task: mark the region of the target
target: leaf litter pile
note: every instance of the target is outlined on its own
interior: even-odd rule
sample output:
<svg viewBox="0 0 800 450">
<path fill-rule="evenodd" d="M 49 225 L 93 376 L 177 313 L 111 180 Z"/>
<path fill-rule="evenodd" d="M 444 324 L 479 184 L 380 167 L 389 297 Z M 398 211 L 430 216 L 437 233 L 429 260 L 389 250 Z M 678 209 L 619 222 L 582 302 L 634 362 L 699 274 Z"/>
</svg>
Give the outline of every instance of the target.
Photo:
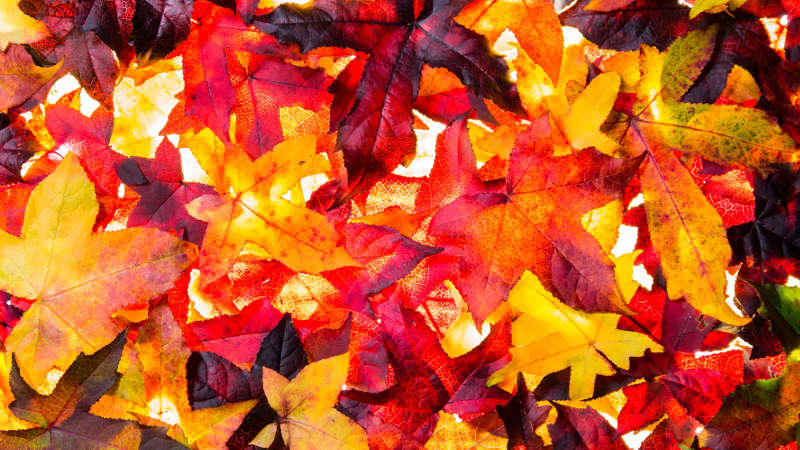
<svg viewBox="0 0 800 450">
<path fill-rule="evenodd" d="M 315 0 L 301 4 L 267 0 L 5 0 L 0 9 L 0 448 L 10 448 L 533 449 L 791 449 L 800 429 L 800 83 L 800 0 L 577 0 L 570 5 L 542 0 Z"/>
</svg>

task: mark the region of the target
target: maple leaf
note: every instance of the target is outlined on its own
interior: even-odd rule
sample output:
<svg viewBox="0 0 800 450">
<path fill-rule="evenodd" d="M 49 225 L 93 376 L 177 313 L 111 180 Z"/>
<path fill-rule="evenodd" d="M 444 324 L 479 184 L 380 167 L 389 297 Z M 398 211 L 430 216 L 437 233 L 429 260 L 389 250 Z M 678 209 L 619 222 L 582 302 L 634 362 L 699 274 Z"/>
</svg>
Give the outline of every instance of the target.
<svg viewBox="0 0 800 450">
<path fill-rule="evenodd" d="M 193 410 L 221 406 L 228 403 L 234 403 L 254 399 L 261 393 L 261 388 L 258 382 L 260 378 L 260 366 L 255 366 L 252 372 L 242 370 L 222 357 L 211 352 L 192 352 L 186 363 L 186 375 L 188 383 L 188 400 Z"/>
<path fill-rule="evenodd" d="M 117 196 L 120 181 L 114 171 L 110 170 L 122 161 L 124 157 L 110 148 L 108 142 L 112 129 L 114 119 L 110 113 L 102 108 L 97 108 L 88 118 L 77 110 L 62 104 L 56 104 L 47 108 L 45 123 L 49 132 L 57 146 L 52 150 L 59 151 L 69 150 L 79 156 L 91 179 L 96 185 L 100 193 Z"/>
<path fill-rule="evenodd" d="M 12 108 L 29 109 L 34 106 L 42 100 L 63 63 L 60 61 L 48 67 L 40 67 L 36 65 L 31 55 L 20 45 L 12 44 L 5 50 L 0 52 L 0 79 L 3 83 L 4 89 L 0 96 L 0 110 L 4 111 Z"/>
<path fill-rule="evenodd" d="M 524 313 L 515 323 L 512 330 L 515 347 L 510 350 L 513 358 L 510 364 L 492 375 L 488 382 L 490 386 L 519 371 L 540 375 L 545 375 L 571 366 L 568 395 L 572 399 L 582 399 L 593 396 L 596 375 L 614 375 L 614 365 L 626 370 L 630 367 L 630 357 L 643 355 L 645 351 L 660 352 L 663 348 L 642 334 L 616 329 L 619 315 L 606 313 L 582 313 L 562 303 L 545 289 L 536 277 L 526 271 L 509 295 L 510 304 Z"/>
<path fill-rule="evenodd" d="M 578 28 L 586 38 L 604 48 L 612 48 L 618 50 L 636 50 L 643 44 L 651 45 L 663 50 L 677 37 L 685 34 L 688 27 L 688 8 L 676 0 L 627 0 L 600 2 L 593 0 L 580 0 L 560 15 L 563 24 Z"/>
<path fill-rule="evenodd" d="M 421 315 L 391 302 L 386 302 L 375 306 L 376 314 L 381 321 L 380 327 L 389 356 L 399 382 L 385 390 L 377 393 L 367 393 L 351 390 L 343 393 L 343 397 L 351 401 L 345 405 L 348 414 L 356 418 L 367 429 L 373 419 L 393 427 L 407 439 L 425 442 L 433 431 L 436 421 L 436 414 L 440 409 L 453 414 L 465 414 L 492 411 L 494 407 L 507 401 L 507 394 L 494 387 L 486 389 L 485 384 L 490 372 L 502 366 L 507 360 L 507 349 L 509 336 L 507 323 L 497 324 L 485 342 L 460 357 L 451 359 L 441 347 L 437 336 L 425 323 Z"/>
<path fill-rule="evenodd" d="M 682 103 L 678 101 L 701 72 L 711 54 L 715 31 L 713 27 L 703 31 L 694 31 L 675 41 L 663 55 L 645 46 L 642 51 L 642 65 L 647 71 L 640 83 L 632 114 L 625 122 L 622 140 L 630 147 L 645 150 L 647 157 L 641 179 L 650 232 L 655 250 L 660 255 L 670 298 L 684 297 L 700 311 L 731 324 L 744 324 L 748 320 L 735 313 L 725 302 L 725 280 L 724 273 L 731 256 L 721 219 L 694 183 L 686 169 L 671 152 L 672 148 L 699 153 L 706 159 L 761 168 L 772 162 L 791 161 L 797 157 L 796 144 L 773 123 L 763 111 L 731 105 L 703 105 Z M 686 266 L 698 267 L 700 271 L 685 271 Z"/>
<path fill-rule="evenodd" d="M 339 243 L 339 235 L 325 217 L 320 214 L 281 198 L 283 194 L 299 182 L 302 177 L 327 170 L 329 163 L 321 156 L 316 154 L 313 135 L 280 143 L 276 148 L 252 162 L 241 150 L 233 149 L 229 160 L 218 163 L 221 168 L 224 163 L 224 180 L 217 180 L 217 192 L 234 192 L 233 198 L 210 195 L 198 197 L 186 206 L 191 215 L 209 223 L 200 253 L 200 268 L 207 283 L 224 276 L 247 241 L 253 242 L 266 250 L 275 258 L 294 270 L 315 273 L 350 265 L 358 265 Z"/>
<path fill-rule="evenodd" d="M 121 50 L 123 44 L 115 3 L 102 0 L 79 1 L 75 0 L 21 0 L 19 4 L 20 10 L 40 21 L 50 30 L 50 36 L 31 44 L 41 59 L 53 64 L 63 61 L 58 74 L 72 73 L 91 96 L 107 108 L 111 108 L 112 94 L 119 69 L 114 50 Z"/>
<path fill-rule="evenodd" d="M 231 448 L 242 448 L 247 446 L 264 428 L 278 419 L 276 412 L 272 409 L 263 393 L 263 387 L 261 367 L 266 367 L 275 371 L 282 376 L 290 380 L 295 378 L 304 366 L 308 365 L 308 358 L 304 350 L 303 345 L 294 328 L 293 322 L 289 316 L 285 315 L 281 322 L 272 329 L 262 341 L 262 345 L 258 352 L 257 360 L 253 370 L 247 373 L 248 382 L 256 381 L 260 396 L 259 402 L 247 415 L 238 429 L 232 434 L 227 443 Z M 329 358 L 334 355 L 324 355 Z"/>
<path fill-rule="evenodd" d="M 136 7 L 132 22 L 134 32 L 132 36 L 138 62 L 143 65 L 153 62 L 167 55 L 189 35 L 190 23 L 193 7 L 193 0 L 136 0 Z"/>
<path fill-rule="evenodd" d="M 19 118 L 12 120 L 8 115 L 0 113 L 0 185 L 9 183 L 22 181 L 20 170 L 23 164 L 35 153 L 42 148 L 33 137 L 29 129 L 25 126 L 25 122 Z"/>
<path fill-rule="evenodd" d="M 151 312 L 151 316 L 138 331 L 136 339 L 128 342 L 117 370 L 122 375 L 113 388 L 91 406 L 90 412 L 103 417 L 134 420 L 147 425 L 166 426 L 170 428 L 168 435 L 182 443 L 198 448 L 221 447 L 230 434 L 239 426 L 248 411 L 256 404 L 256 399 L 195 411 L 190 408 L 187 388 L 186 365 L 190 352 L 183 339 L 182 333 L 166 303 L 160 303 Z"/>
<path fill-rule="evenodd" d="M 200 245 L 207 224 L 194 218 L 186 211 L 185 206 L 197 197 L 214 193 L 212 187 L 197 183 L 184 183 L 179 151 L 166 139 L 164 139 L 158 148 L 154 159 L 138 158 L 130 158 L 116 165 L 116 171 L 121 180 L 140 195 L 139 199 L 128 220 L 128 226 L 149 226 L 167 231 L 177 231 L 185 240 Z"/>
<path fill-rule="evenodd" d="M 498 189 L 490 184 L 466 194 L 439 210 L 432 219 L 430 232 L 441 246 L 449 247 L 459 254 L 458 277 L 454 282 L 463 294 L 477 325 L 498 306 L 525 269 L 533 270 L 549 288 L 554 289 L 568 304 L 595 310 L 627 312 L 615 282 L 612 264 L 594 238 L 582 228 L 579 218 L 582 214 L 617 198 L 639 164 L 639 159 L 626 160 L 611 158 L 592 149 L 561 157 L 553 157 L 548 116 L 542 116 L 518 137 L 509 162 L 508 174 L 503 187 Z M 566 207 L 558 199 L 571 195 L 578 200 Z M 518 252 L 520 245 L 537 251 Z"/>
<path fill-rule="evenodd" d="M 673 436 L 679 441 L 688 441 L 694 438 L 696 427 L 704 426 L 714 417 L 727 395 L 731 393 L 742 380 L 718 370 L 704 369 L 692 369 L 666 374 L 655 381 L 628 386 L 622 389 L 628 399 L 618 418 L 617 434 L 622 434 L 634 429 L 638 429 L 661 418 L 665 414 L 669 417 L 670 427 Z"/>
<path fill-rule="evenodd" d="M 22 379 L 16 366 L 12 373 L 11 384 L 15 399 L 11 407 L 15 414 L 37 425 L 29 430 L 5 432 L 0 433 L 0 445 L 17 448 L 28 447 L 72 446 L 78 448 L 138 447 L 141 440 L 141 430 L 134 424 L 125 421 L 104 419 L 88 413 L 90 406 L 108 389 L 114 384 L 117 378 L 114 372 L 121 354 L 125 336 L 124 332 L 117 339 L 90 356 L 82 355 L 64 375 L 52 394 L 45 396 L 28 387 Z"/>
<path fill-rule="evenodd" d="M 509 438 L 509 448 L 516 448 L 522 446 L 526 448 L 544 448 L 544 442 L 540 436 L 536 434 L 536 429 L 543 425 L 551 408 L 547 406 L 538 406 L 535 398 L 529 391 L 523 376 L 521 372 L 517 376 L 516 393 L 507 405 L 497 406 L 498 414 L 503 421 Z"/>
<path fill-rule="evenodd" d="M 185 84 L 185 114 L 196 119 L 209 128 L 224 142 L 230 142 L 231 114 L 236 107 L 237 115 L 236 139 L 248 138 L 240 144 L 254 144 L 246 146 L 248 154 L 254 159 L 268 151 L 280 141 L 278 110 L 280 106 L 290 106 L 295 103 L 293 96 L 286 105 L 282 105 L 274 100 L 286 100 L 287 96 L 271 90 L 277 86 L 271 71 L 277 69 L 300 86 L 308 86 L 303 80 L 308 77 L 315 79 L 324 78 L 324 72 L 296 66 L 282 61 L 286 59 L 301 59 L 301 55 L 295 50 L 283 48 L 272 37 L 244 24 L 241 19 L 228 10 L 213 6 L 195 12 L 199 25 L 193 27 L 185 43 L 183 72 Z M 326 94 L 321 88 L 304 91 L 310 94 Z M 259 88 L 259 97 L 254 97 L 249 87 Z M 313 95 L 305 95 L 305 101 L 315 105 Z M 243 55 L 244 64 L 237 59 L 236 53 Z M 258 114 L 258 127 L 253 129 Z M 274 102 L 266 102 L 268 96 Z"/>
<path fill-rule="evenodd" d="M 348 174 L 348 190 L 339 194 L 338 203 L 342 203 L 371 186 L 379 179 L 389 173 L 409 155 L 413 155 L 415 139 L 412 129 L 413 121 L 411 110 L 419 88 L 420 75 L 423 63 L 436 67 L 444 67 L 456 74 L 466 87 L 508 109 L 519 111 L 520 106 L 516 88 L 507 80 L 507 67 L 500 57 L 492 54 L 484 37 L 454 22 L 453 18 L 467 2 L 428 1 L 420 10 L 413 2 L 405 1 L 397 3 L 382 0 L 368 5 L 338 1 L 315 3 L 312 9 L 283 4 L 267 15 L 257 17 L 254 23 L 258 28 L 284 42 L 297 43 L 304 52 L 323 46 L 344 46 L 369 54 L 358 88 L 358 96 L 352 107 L 339 125 L 338 144 L 343 150 Z"/>
<path fill-rule="evenodd" d="M 263 387 L 270 405 L 279 414 L 278 422 L 268 425 L 250 442 L 261 447 L 269 447 L 273 442 L 279 429 L 281 437 L 291 449 L 311 449 L 320 446 L 327 448 L 368 448 L 366 434 L 360 426 L 342 413 L 333 408 L 337 401 L 340 390 L 346 379 L 349 353 L 316 361 L 303 368 L 294 379 L 290 381 L 270 368 L 263 368 Z"/>
<path fill-rule="evenodd" d="M 314 69 L 293 66 L 278 59 L 244 52 L 225 52 L 231 83 L 236 93 L 237 103 L 231 112 L 237 115 L 236 136 L 237 142 L 243 144 L 251 157 L 258 157 L 281 141 L 281 132 L 279 108 L 287 106 L 300 106 L 312 110 L 320 110 L 327 102 L 328 95 L 326 89 L 331 80 L 322 69 Z"/>
<path fill-rule="evenodd" d="M 87 178 L 76 156 L 68 154 L 55 171 L 33 190 L 27 208 L 20 238 L 0 231 L 0 288 L 14 295 L 35 300 L 14 328 L 6 341 L 7 348 L 15 353 L 23 378 L 40 393 L 51 393 L 57 380 L 81 352 L 92 354 L 112 341 L 127 324 L 126 320 L 114 317 L 124 308 L 145 302 L 169 288 L 180 273 L 195 259 L 196 250 L 194 246 L 161 231 L 145 228 L 137 228 L 93 235 L 91 231 L 98 209 L 93 185 Z"/>
</svg>

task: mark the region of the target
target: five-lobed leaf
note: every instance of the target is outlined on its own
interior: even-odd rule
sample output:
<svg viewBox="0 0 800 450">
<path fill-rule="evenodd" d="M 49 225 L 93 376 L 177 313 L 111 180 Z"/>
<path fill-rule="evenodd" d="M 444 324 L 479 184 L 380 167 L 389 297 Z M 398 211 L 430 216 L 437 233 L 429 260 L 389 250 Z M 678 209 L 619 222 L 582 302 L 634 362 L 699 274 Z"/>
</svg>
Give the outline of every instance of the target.
<svg viewBox="0 0 800 450">
<path fill-rule="evenodd" d="M 112 341 L 127 324 L 126 320 L 115 317 L 125 308 L 140 305 L 171 287 L 173 282 L 196 257 L 195 246 L 161 231 L 145 228 L 134 228 L 107 233 L 91 234 L 98 208 L 93 184 L 89 181 L 76 156 L 69 154 L 57 169 L 34 189 L 30 196 L 20 238 L 0 231 L 0 288 L 15 295 L 37 301 L 25 313 L 6 341 L 7 348 L 14 352 L 24 379 L 41 393 L 51 393 L 57 380 L 81 352 L 92 354 Z"/>
<path fill-rule="evenodd" d="M 629 358 L 643 355 L 647 349 L 652 352 L 663 351 L 662 347 L 643 334 L 620 330 L 615 327 L 620 315 L 607 313 L 585 313 L 565 305 L 546 290 L 534 275 L 526 271 L 509 295 L 510 304 L 524 313 L 513 323 L 512 331 L 515 347 L 510 350 L 513 356 L 511 363 L 491 376 L 488 383 L 494 384 L 520 371 L 540 375 L 545 375 L 570 367 L 569 395 L 571 399 L 585 399 L 593 396 L 596 375 L 614 375 L 614 365 L 623 369 L 630 368 Z"/>
<path fill-rule="evenodd" d="M 278 260 L 295 270 L 314 273 L 357 264 L 339 242 L 339 235 L 323 215 L 280 197 L 298 183 L 302 177 L 326 170 L 329 166 L 327 161 L 316 153 L 314 135 L 280 143 L 276 148 L 253 161 L 240 149 L 232 148 L 223 161 L 207 162 L 213 168 L 224 167 L 221 179 L 216 180 L 218 192 L 233 192 L 233 196 L 203 195 L 185 206 L 191 215 L 209 223 L 203 242 L 200 255 L 200 267 L 206 284 L 226 274 L 247 241 L 257 244 Z"/>
<path fill-rule="evenodd" d="M 279 416 L 278 423 L 266 426 L 250 443 L 263 447 L 270 447 L 279 428 L 284 442 L 292 449 L 312 449 L 321 447 L 335 449 L 367 449 L 367 435 L 362 428 L 345 415 L 333 408 L 337 401 L 339 393 L 347 378 L 349 353 L 316 361 L 303 368 L 291 382 L 270 368 L 263 368 L 263 387 L 269 403 Z"/>
</svg>

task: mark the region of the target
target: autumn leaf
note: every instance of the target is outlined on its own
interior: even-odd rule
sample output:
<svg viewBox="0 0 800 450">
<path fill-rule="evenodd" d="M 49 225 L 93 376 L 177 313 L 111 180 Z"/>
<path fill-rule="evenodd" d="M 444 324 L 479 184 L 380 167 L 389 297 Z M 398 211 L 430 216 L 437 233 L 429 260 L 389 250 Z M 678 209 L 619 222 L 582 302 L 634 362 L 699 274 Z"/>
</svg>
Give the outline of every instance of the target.
<svg viewBox="0 0 800 450">
<path fill-rule="evenodd" d="M 701 436 L 701 441 L 704 446 L 734 446 L 743 444 L 758 447 L 774 447 L 786 444 L 795 440 L 798 409 L 798 401 L 795 381 L 798 371 L 796 362 L 788 365 L 784 374 L 778 378 L 756 381 L 748 385 L 741 386 L 730 396 L 726 399 L 719 414 L 708 425 Z"/>
<path fill-rule="evenodd" d="M 221 447 L 230 434 L 239 426 L 245 415 L 255 405 L 256 400 L 231 403 L 219 407 L 193 411 L 188 403 L 186 365 L 190 352 L 184 341 L 180 330 L 168 306 L 163 303 L 155 307 L 149 320 L 139 329 L 135 341 L 128 341 L 117 369 L 121 376 L 112 389 L 92 405 L 90 412 L 101 417 L 134 420 L 146 425 L 170 427 L 168 435 L 178 441 L 196 448 Z"/>
<path fill-rule="evenodd" d="M 63 60 L 58 74 L 71 73 L 96 100 L 107 107 L 111 107 L 113 88 L 120 70 L 113 50 L 120 50 L 123 44 L 115 4 L 99 0 L 80 2 L 76 0 L 24 0 L 19 2 L 20 10 L 37 19 L 49 29 L 49 35 L 31 45 L 48 65 L 55 64 Z"/>
<path fill-rule="evenodd" d="M 339 196 L 339 204 L 370 187 L 381 177 L 387 174 L 414 151 L 411 108 L 417 94 L 423 62 L 435 67 L 444 67 L 456 74 L 467 87 L 509 109 L 519 111 L 519 99 L 515 87 L 508 81 L 506 64 L 489 50 L 486 40 L 481 35 L 453 22 L 453 18 L 464 5 L 460 3 L 433 2 L 422 11 L 417 11 L 411 2 L 395 3 L 382 1 L 365 9 L 358 3 L 336 2 L 321 2 L 312 9 L 305 9 L 290 5 L 282 5 L 263 17 L 257 17 L 254 23 L 260 29 L 284 42 L 296 43 L 304 53 L 314 48 L 345 43 L 347 47 L 369 54 L 358 88 L 359 97 L 339 126 L 338 144 L 343 150 L 348 173 L 348 187 Z"/>
<path fill-rule="evenodd" d="M 292 269 L 315 273 L 340 267 L 357 264 L 339 243 L 339 237 L 324 216 L 280 197 L 299 182 L 302 177 L 326 170 L 328 165 L 324 158 L 315 154 L 314 136 L 309 136 L 285 142 L 253 162 L 242 150 L 234 149 L 230 160 L 217 162 L 225 167 L 224 180 L 217 180 L 217 190 L 223 192 L 230 190 L 235 194 L 232 198 L 215 195 L 203 195 L 185 206 L 191 215 L 209 223 L 200 253 L 200 268 L 207 284 L 226 274 L 246 242 L 253 242 L 266 250 L 274 257 Z"/>
<path fill-rule="evenodd" d="M 133 423 L 117 420 L 109 420 L 89 414 L 90 405 L 116 382 L 115 370 L 116 364 L 119 359 L 126 334 L 121 334 L 117 339 L 100 349 L 92 356 L 80 356 L 77 361 L 65 374 L 54 391 L 48 396 L 42 395 L 26 385 L 16 367 L 11 377 L 12 389 L 16 398 L 11 411 L 37 425 L 34 429 L 0 433 L 0 444 L 11 447 L 47 447 L 64 445 L 85 448 L 137 447 L 141 441 L 141 430 Z"/>
<path fill-rule="evenodd" d="M 169 288 L 180 273 L 195 257 L 195 247 L 158 230 L 142 228 L 93 235 L 91 231 L 98 209 L 93 186 L 86 176 L 76 156 L 69 154 L 53 173 L 34 189 L 30 196 L 20 238 L 0 231 L 0 250 L 3 261 L 0 272 L 0 287 L 7 292 L 36 301 L 13 329 L 6 342 L 8 349 L 14 352 L 23 378 L 40 393 L 51 393 L 56 382 L 81 352 L 92 354 L 112 341 L 127 324 L 126 320 L 115 318 L 122 309 L 145 302 Z"/>
<path fill-rule="evenodd" d="M 439 210 L 432 220 L 431 231 L 440 245 L 452 248 L 459 256 L 458 277 L 454 282 L 463 294 L 478 325 L 497 307 L 526 268 L 534 271 L 550 289 L 554 289 L 570 304 L 596 311 L 614 311 L 623 312 L 627 310 L 614 281 L 613 266 L 594 238 L 583 229 L 578 216 L 617 198 L 638 164 L 638 159 L 627 160 L 611 158 L 592 149 L 561 157 L 554 157 L 547 115 L 542 116 L 518 137 L 510 159 L 505 186 L 499 190 L 490 184 L 466 194 Z M 558 197 L 573 194 L 580 199 L 567 207 L 559 204 Z M 523 244 L 536 252 L 518 252 L 518 246 Z M 583 167 L 592 167 L 598 170 L 582 171 Z"/>
<path fill-rule="evenodd" d="M 521 371 L 538 375 L 545 375 L 567 367 L 571 368 L 569 395 L 571 399 L 583 399 L 593 396 L 596 375 L 613 375 L 615 365 L 623 369 L 629 368 L 631 357 L 640 356 L 647 350 L 654 352 L 663 351 L 662 347 L 649 339 L 646 335 L 617 329 L 618 315 L 605 313 L 583 313 L 567 306 L 546 291 L 539 280 L 529 272 L 525 273 L 509 295 L 509 302 L 524 313 L 515 323 L 512 329 L 515 347 L 510 350 L 513 358 L 510 364 L 492 375 L 488 384 L 496 384 L 508 376 Z"/>
<path fill-rule="evenodd" d="M 18 7 L 16 1 L 11 1 L 3 4 L 0 8 L 0 44 L 0 50 L 6 50 L 9 43 L 24 44 L 33 42 L 46 36 L 47 30 L 43 24 L 24 14 Z"/>
<path fill-rule="evenodd" d="M 184 183 L 179 151 L 167 139 L 163 139 L 156 152 L 155 158 L 151 159 L 137 157 L 128 159 L 117 164 L 116 171 L 121 180 L 140 195 L 139 199 L 128 220 L 128 226 L 149 226 L 167 231 L 175 231 L 186 240 L 199 245 L 205 232 L 206 224 L 190 215 L 184 206 L 199 196 L 213 193 L 213 189 L 209 186 L 198 183 Z"/>
<path fill-rule="evenodd" d="M 800 146 L 800 3 L 795 0 L 558 0 L 369 0 L 7 0 L 0 10 L 0 447 L 453 449 L 458 448 L 783 448 L 796 438 L 798 415 L 794 390 L 800 334 L 797 279 L 800 275 Z"/>
<path fill-rule="evenodd" d="M 544 442 L 540 436 L 536 434 L 536 429 L 543 425 L 552 407 L 537 405 L 537 401 L 528 388 L 521 372 L 517 375 L 516 392 L 514 396 L 506 405 L 497 407 L 498 414 L 503 421 L 509 438 L 509 446 L 524 446 L 528 448 L 539 448 L 544 447 Z"/>
<path fill-rule="evenodd" d="M 334 408 L 340 390 L 346 379 L 349 353 L 314 362 L 302 369 L 291 382 L 270 368 L 263 368 L 263 381 L 264 391 L 270 404 L 279 416 L 278 423 L 268 424 L 250 443 L 263 447 L 269 447 L 274 440 L 278 431 L 288 446 L 293 449 L 308 449 L 323 446 L 327 448 L 368 448 L 366 434 L 360 426 Z"/>
<path fill-rule="evenodd" d="M 133 35 L 133 45 L 136 51 L 138 62 L 144 65 L 162 58 L 168 54 L 189 35 L 190 27 L 190 22 L 193 4 L 193 0 L 136 0 L 136 7 L 132 22 L 132 28 L 137 31 Z"/>
<path fill-rule="evenodd" d="M 33 59 L 23 46 L 11 44 L 4 51 L 0 51 L 0 78 L 5 88 L 0 97 L 0 111 L 16 107 L 22 107 L 22 109 L 28 109 L 41 101 L 63 62 L 59 61 L 49 67 L 40 67 L 36 65 Z"/>
</svg>

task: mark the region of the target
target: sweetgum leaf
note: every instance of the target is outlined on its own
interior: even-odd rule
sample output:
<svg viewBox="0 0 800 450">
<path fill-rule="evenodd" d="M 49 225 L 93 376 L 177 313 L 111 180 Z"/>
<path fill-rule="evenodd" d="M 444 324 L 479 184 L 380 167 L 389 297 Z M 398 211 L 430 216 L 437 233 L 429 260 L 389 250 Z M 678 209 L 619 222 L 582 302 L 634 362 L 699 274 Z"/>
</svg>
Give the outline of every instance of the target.
<svg viewBox="0 0 800 450">
<path fill-rule="evenodd" d="M 536 434 L 536 429 L 543 425 L 551 408 L 547 406 L 538 406 L 535 398 L 528 389 L 521 372 L 517 377 L 516 392 L 513 398 L 505 405 L 497 405 L 497 411 L 503 421 L 509 438 L 509 448 L 515 448 L 521 446 L 528 448 L 544 448 L 544 442 L 540 436 Z"/>
<path fill-rule="evenodd" d="M 51 35 L 30 45 L 51 65 L 64 60 L 57 74 L 72 73 L 92 97 L 109 109 L 112 105 L 112 93 L 116 79 L 119 74 L 119 68 L 114 51 L 122 51 L 124 45 L 117 16 L 116 3 L 103 0 L 80 1 L 76 0 L 23 0 L 19 4 L 21 10 L 45 24 L 49 30 Z"/>
<path fill-rule="evenodd" d="M 12 372 L 11 385 L 16 399 L 12 406 L 14 413 L 38 425 L 38 428 L 23 431 L 1 432 L 0 443 L 8 447 L 37 447 L 70 446 L 81 448 L 138 447 L 141 441 L 141 431 L 135 424 L 126 421 L 106 419 L 89 414 L 89 408 L 107 390 L 113 386 L 118 377 L 115 372 L 125 340 L 124 332 L 112 342 L 90 356 L 82 355 L 64 375 L 55 390 L 48 396 L 41 395 L 29 387 L 21 377 L 19 369 L 15 364 Z"/>
<path fill-rule="evenodd" d="M 513 84 L 508 81 L 506 64 L 490 51 L 485 38 L 453 22 L 453 16 L 463 7 L 465 2 L 429 2 L 418 12 L 411 1 L 391 2 L 381 1 L 367 5 L 337 1 L 319 1 L 311 9 L 290 5 L 282 5 L 266 15 L 257 17 L 254 23 L 258 28 L 284 42 L 297 43 L 304 52 L 323 46 L 344 46 L 369 54 L 357 91 L 357 98 L 339 126 L 338 145 L 343 149 L 348 173 L 348 187 L 337 196 L 340 204 L 367 189 L 392 170 L 409 155 L 413 155 L 415 139 L 412 129 L 413 121 L 411 109 L 418 92 L 422 63 L 446 68 L 459 76 L 464 85 L 502 106 L 516 111 L 520 110 L 519 98 Z"/>
<path fill-rule="evenodd" d="M 29 53 L 20 45 L 13 44 L 0 53 L 0 73 L 2 77 L 4 90 L 0 94 L 0 111 L 4 111 L 18 107 L 23 110 L 29 109 L 37 104 L 42 100 L 63 63 L 59 61 L 55 64 L 48 67 L 38 67 Z"/>
<path fill-rule="evenodd" d="M 0 112 L 0 185 L 22 181 L 20 170 L 22 166 L 33 154 L 41 149 L 41 147 L 32 135 L 29 129 L 25 126 L 25 122 L 19 118 L 13 120 L 6 114 Z"/>
<path fill-rule="evenodd" d="M 198 183 L 184 182 L 179 151 L 165 138 L 158 148 L 154 159 L 135 157 L 119 162 L 116 166 L 116 172 L 120 179 L 140 195 L 139 199 L 128 220 L 128 226 L 148 226 L 166 231 L 178 232 L 179 236 L 192 243 L 200 245 L 206 228 L 206 224 L 190 215 L 184 206 L 198 197 L 215 192 L 211 187 Z"/>
<path fill-rule="evenodd" d="M 627 311 L 615 284 L 612 264 L 594 238 L 582 228 L 579 217 L 586 212 L 622 196 L 622 191 L 642 159 L 615 159 L 590 149 L 562 157 L 554 157 L 548 117 L 543 115 L 518 137 L 510 159 L 505 186 L 498 188 L 489 183 L 463 195 L 438 211 L 432 220 L 430 230 L 440 246 L 453 249 L 459 257 L 456 285 L 463 294 L 477 323 L 481 323 L 502 301 L 526 268 L 535 272 L 547 287 L 557 292 L 569 304 L 593 311 Z M 573 195 L 576 201 L 564 206 L 559 199 Z M 518 252 L 520 245 L 537 251 Z"/>
<path fill-rule="evenodd" d="M 597 375 L 613 375 L 615 366 L 626 370 L 630 368 L 630 358 L 644 355 L 646 351 L 660 352 L 664 349 L 644 334 L 616 329 L 619 315 L 608 313 L 586 313 L 576 310 L 561 302 L 543 288 L 542 284 L 529 272 L 525 272 L 509 295 L 509 302 L 523 313 L 514 323 L 512 330 L 515 347 L 509 350 L 513 357 L 509 364 L 489 377 L 488 384 L 493 385 L 520 371 L 543 376 L 570 367 L 569 398 L 575 400 L 589 398 L 594 394 L 595 379 Z"/>
<path fill-rule="evenodd" d="M 23 378 L 40 393 L 50 393 L 55 386 L 49 373 L 54 369 L 63 373 L 81 352 L 91 354 L 110 343 L 128 323 L 115 315 L 124 308 L 141 304 L 170 288 L 177 277 L 197 257 L 194 246 L 159 230 L 136 228 L 95 235 L 91 232 L 98 209 L 93 185 L 87 178 L 76 156 L 69 154 L 54 172 L 35 188 L 29 200 L 20 238 L 0 231 L 0 288 L 15 295 L 36 300 L 10 334 L 6 342 L 7 348 L 15 353 Z"/>
<path fill-rule="evenodd" d="M 259 382 L 260 378 L 260 366 L 255 366 L 251 372 L 240 369 L 222 357 L 210 352 L 192 352 L 187 362 L 186 373 L 188 384 L 188 399 L 192 409 L 199 409 L 216 407 L 229 403 L 233 403 L 258 398 L 261 391 Z"/>
<path fill-rule="evenodd" d="M 675 0 L 637 0 L 629 2 L 618 2 L 610 7 L 592 9 L 593 0 L 580 0 L 560 15 L 563 24 L 577 28 L 591 41 L 603 48 L 609 48 L 617 50 L 637 50 L 641 44 L 651 45 L 663 50 L 677 37 L 687 32 L 689 8 Z"/>
<path fill-rule="evenodd" d="M 136 0 L 136 7 L 133 19 L 133 43 L 137 56 L 137 60 L 142 66 L 154 62 L 172 52 L 179 44 L 185 40 L 189 33 L 194 0 Z"/>
<path fill-rule="evenodd" d="M 267 425 L 250 443 L 262 447 L 269 447 L 275 439 L 279 426 L 280 434 L 290 448 L 311 449 L 321 446 L 326 448 L 359 449 L 367 449 L 367 435 L 359 425 L 334 408 L 339 392 L 347 377 L 349 354 L 345 354 L 313 362 L 301 370 L 291 382 L 278 373 L 268 368 L 263 369 L 263 388 L 271 407 L 277 412 L 279 422 Z"/>
</svg>

